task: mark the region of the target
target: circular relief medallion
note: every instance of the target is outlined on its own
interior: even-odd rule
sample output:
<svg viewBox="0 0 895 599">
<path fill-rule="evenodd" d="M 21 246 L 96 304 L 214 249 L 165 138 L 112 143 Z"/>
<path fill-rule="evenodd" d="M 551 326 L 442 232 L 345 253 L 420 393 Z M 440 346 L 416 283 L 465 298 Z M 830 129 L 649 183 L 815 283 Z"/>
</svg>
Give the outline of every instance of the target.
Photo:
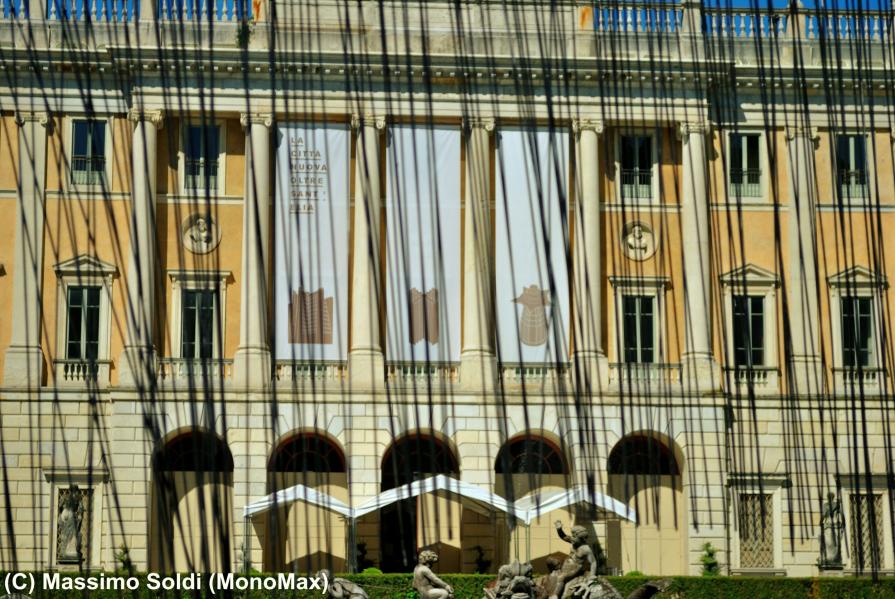
<svg viewBox="0 0 895 599">
<path fill-rule="evenodd" d="M 622 232 L 622 245 L 623 251 L 628 258 L 639 261 L 648 259 L 654 255 L 657 249 L 657 241 L 652 229 L 645 223 L 639 221 L 636 221 L 626 224 Z"/>
<path fill-rule="evenodd" d="M 194 253 L 201 254 L 205 254 L 215 249 L 219 245 L 221 238 L 221 229 L 209 214 L 193 213 L 184 220 L 182 227 L 182 240 L 185 248 Z"/>
</svg>

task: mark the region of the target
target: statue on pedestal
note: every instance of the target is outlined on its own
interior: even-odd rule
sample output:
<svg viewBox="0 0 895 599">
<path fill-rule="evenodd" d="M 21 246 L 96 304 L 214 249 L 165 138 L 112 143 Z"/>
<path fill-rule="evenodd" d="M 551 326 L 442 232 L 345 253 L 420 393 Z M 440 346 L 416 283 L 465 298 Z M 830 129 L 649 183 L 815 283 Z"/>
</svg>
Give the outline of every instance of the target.
<svg viewBox="0 0 895 599">
<path fill-rule="evenodd" d="M 569 542 L 572 546 L 570 555 L 563 563 L 559 571 L 554 596 L 563 599 L 585 596 L 581 593 L 586 589 L 588 581 L 597 578 L 597 564 L 593 551 L 588 542 L 588 532 L 584 527 L 575 525 L 570 529 L 572 534 L 568 535 L 564 532 L 561 521 L 555 523 L 557 533 L 562 540 Z"/>
<path fill-rule="evenodd" d="M 424 550 L 419 553 L 418 559 L 418 563 L 414 570 L 413 577 L 413 587 L 419 595 L 420 599 L 454 599 L 453 590 L 451 586 L 443 581 L 431 570 L 431 566 L 435 564 L 438 560 L 438 556 L 434 551 L 428 550 Z"/>
<path fill-rule="evenodd" d="M 840 501 L 835 497 L 834 493 L 829 492 L 822 508 L 821 517 L 821 536 L 820 540 L 821 556 L 818 564 L 821 569 L 841 569 L 843 565 L 841 551 L 841 541 L 844 524 L 842 510 Z"/>
</svg>

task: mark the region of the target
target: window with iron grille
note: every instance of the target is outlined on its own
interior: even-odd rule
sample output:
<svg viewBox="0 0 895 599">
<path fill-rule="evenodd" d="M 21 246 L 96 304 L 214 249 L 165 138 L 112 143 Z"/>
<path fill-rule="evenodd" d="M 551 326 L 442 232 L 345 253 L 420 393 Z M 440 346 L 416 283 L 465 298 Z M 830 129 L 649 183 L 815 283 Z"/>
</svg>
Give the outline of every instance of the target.
<svg viewBox="0 0 895 599">
<path fill-rule="evenodd" d="M 106 160 L 105 139 L 106 131 L 106 121 L 88 120 L 76 120 L 73 122 L 72 137 L 71 175 L 72 183 L 76 185 L 95 185 L 102 184 L 105 178 Z"/>
<path fill-rule="evenodd" d="M 631 295 L 626 295 L 622 297 L 623 321 L 623 358 L 625 363 L 653 363 L 655 359 L 655 297 L 651 296 Z"/>
<path fill-rule="evenodd" d="M 881 565 L 883 523 L 883 503 L 881 494 L 851 494 L 850 499 L 851 525 L 851 559 L 852 567 L 858 570 L 879 570 Z"/>
<path fill-rule="evenodd" d="M 188 125 L 184 131 L 184 188 L 188 191 L 203 191 L 215 192 L 218 187 L 218 175 L 220 155 L 220 127 L 215 125 Z"/>
<path fill-rule="evenodd" d="M 735 364 L 738 368 L 747 368 L 764 365 L 764 296 L 736 295 L 732 297 L 734 354 Z"/>
<path fill-rule="evenodd" d="M 215 357 L 215 336 L 217 293 L 213 290 L 183 290 L 182 295 L 182 314 L 181 357 L 187 359 L 210 359 Z"/>
<path fill-rule="evenodd" d="M 652 136 L 646 135 L 623 135 L 621 139 L 621 194 L 623 199 L 651 199 L 653 195 L 652 185 L 653 163 Z"/>
<path fill-rule="evenodd" d="M 773 498 L 771 494 L 740 494 L 739 499 L 739 515 L 740 568 L 774 568 Z"/>
<path fill-rule="evenodd" d="M 848 368 L 873 367 L 873 341 L 872 297 L 865 297 L 845 296 L 841 298 L 842 348 L 843 366 Z"/>
<path fill-rule="evenodd" d="M 66 359 L 73 360 L 97 360 L 99 356 L 100 306 L 100 296 L 101 288 L 97 286 L 69 286 L 67 294 L 67 316 Z"/>
<path fill-rule="evenodd" d="M 855 198 L 863 198 L 867 196 L 867 178 L 866 141 L 863 135 L 839 135 L 836 139 L 836 167 L 837 181 L 840 197 L 844 199 Z"/>
<path fill-rule="evenodd" d="M 729 171 L 730 187 L 730 195 L 737 197 L 761 197 L 761 165 L 759 152 L 760 146 L 760 135 L 756 133 L 747 134 L 731 134 L 730 139 L 730 167 Z"/>
</svg>

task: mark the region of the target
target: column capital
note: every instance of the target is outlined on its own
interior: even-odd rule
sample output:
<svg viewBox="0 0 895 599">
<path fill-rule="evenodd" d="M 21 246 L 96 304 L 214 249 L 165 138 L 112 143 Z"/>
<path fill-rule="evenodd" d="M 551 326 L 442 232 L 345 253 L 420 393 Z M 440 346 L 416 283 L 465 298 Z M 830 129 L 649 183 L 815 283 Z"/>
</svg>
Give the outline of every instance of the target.
<svg viewBox="0 0 895 599">
<path fill-rule="evenodd" d="M 681 121 L 678 125 L 677 134 L 678 132 L 678 138 L 686 141 L 690 135 L 705 135 L 711 131 L 711 123 L 707 121 Z"/>
<path fill-rule="evenodd" d="M 46 112 L 15 112 L 15 121 L 18 126 L 21 127 L 30 122 L 36 122 L 50 130 L 53 128 L 53 120 L 51 115 Z"/>
<path fill-rule="evenodd" d="M 151 123 L 157 130 L 162 128 L 165 116 L 164 111 L 160 109 L 152 110 L 144 110 L 140 108 L 130 108 L 127 113 L 127 119 L 132 123 L 136 124 L 142 121 Z"/>
<path fill-rule="evenodd" d="M 247 129 L 250 125 L 259 124 L 268 128 L 272 127 L 274 119 L 272 113 L 242 113 L 240 116 L 240 124 L 243 129 Z"/>
<path fill-rule="evenodd" d="M 606 125 L 602 119 L 574 119 L 572 122 L 572 129 L 574 133 L 579 134 L 584 131 L 592 131 L 599 135 L 603 134 Z"/>
<path fill-rule="evenodd" d="M 480 128 L 490 133 L 494 131 L 496 127 L 496 121 L 493 117 L 472 116 L 462 118 L 462 125 L 465 130 L 470 130 Z"/>
<path fill-rule="evenodd" d="M 351 115 L 351 128 L 357 130 L 363 127 L 373 127 L 378 130 L 384 130 L 386 123 L 385 117 L 367 114 L 361 115 L 356 113 Z"/>
<path fill-rule="evenodd" d="M 792 126 L 787 126 L 785 134 L 787 141 L 792 141 L 798 138 L 806 138 L 815 144 L 819 139 L 818 128 L 813 126 L 801 125 L 794 125 Z"/>
</svg>

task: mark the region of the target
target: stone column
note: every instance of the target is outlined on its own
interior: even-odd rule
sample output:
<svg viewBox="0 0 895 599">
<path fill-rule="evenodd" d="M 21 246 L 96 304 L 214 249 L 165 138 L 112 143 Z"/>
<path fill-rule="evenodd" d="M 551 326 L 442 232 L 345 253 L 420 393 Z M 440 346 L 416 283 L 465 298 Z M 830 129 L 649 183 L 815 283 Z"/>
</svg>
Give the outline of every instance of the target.
<svg viewBox="0 0 895 599">
<path fill-rule="evenodd" d="M 788 298 L 791 345 L 792 350 L 790 380 L 792 392 L 802 395 L 815 394 L 822 392 L 823 376 L 819 351 L 820 345 L 815 227 L 815 207 L 817 195 L 814 166 L 814 153 L 817 134 L 815 129 L 808 127 L 792 127 L 786 133 L 790 180 L 787 223 L 788 251 Z"/>
<path fill-rule="evenodd" d="M 494 131 L 495 123 L 493 119 L 467 119 L 464 124 L 466 149 L 465 158 L 466 166 L 463 268 L 464 301 L 463 332 L 459 380 L 462 387 L 474 390 L 481 390 L 493 387 L 497 379 L 497 372 L 494 341 L 492 238 L 492 225 L 490 213 L 490 182 L 491 172 L 490 149 L 490 134 Z"/>
<path fill-rule="evenodd" d="M 18 127 L 18 169 L 13 276 L 13 308 L 11 318 L 11 340 L 5 354 L 3 386 L 36 389 L 42 382 L 44 360 L 41 343 L 43 256 L 47 135 L 52 126 L 51 118 L 45 113 L 18 113 L 15 120 Z"/>
<path fill-rule="evenodd" d="M 685 351 L 683 357 L 683 382 L 687 390 L 704 390 L 717 388 L 720 381 L 712 352 L 711 311 L 710 232 L 706 141 L 708 126 L 702 123 L 682 123 L 680 129 L 683 162 L 682 169 L 683 191 L 681 205 L 681 225 L 685 294 Z"/>
<path fill-rule="evenodd" d="M 355 170 L 356 174 L 354 205 L 353 269 L 352 284 L 351 344 L 349 356 L 349 373 L 352 383 L 375 387 L 384 382 L 384 361 L 380 332 L 380 302 L 382 279 L 380 250 L 381 230 L 380 134 L 385 127 L 385 118 L 369 116 L 353 117 L 352 124 L 357 133 Z"/>
<path fill-rule="evenodd" d="M 600 204 L 600 180 L 599 143 L 604 128 L 602 120 L 577 120 L 572 125 L 577 137 L 576 152 L 576 196 L 573 256 L 573 291 L 574 303 L 573 320 L 575 349 L 573 355 L 576 371 L 576 381 L 584 393 L 598 392 L 608 385 L 608 363 L 602 344 L 602 271 L 601 266 L 602 246 Z"/>
<path fill-rule="evenodd" d="M 128 119 L 134 123 L 132 146 L 132 206 L 130 222 L 130 246 L 127 279 L 127 336 L 124 350 L 119 360 L 119 386 L 147 388 L 154 384 L 157 368 L 156 349 L 154 345 L 158 281 L 156 275 L 158 261 L 156 221 L 156 195 L 157 131 L 163 126 L 164 116 L 161 110 L 147 111 L 132 109 L 128 114 Z"/>
<path fill-rule="evenodd" d="M 242 269 L 240 317 L 240 342 L 234 358 L 233 384 L 238 387 L 261 389 L 268 385 L 271 379 L 271 359 L 268 338 L 268 292 L 270 185 L 270 134 L 273 120 L 271 114 L 242 114 L 241 122 L 245 130 L 245 182 L 243 220 Z"/>
</svg>

